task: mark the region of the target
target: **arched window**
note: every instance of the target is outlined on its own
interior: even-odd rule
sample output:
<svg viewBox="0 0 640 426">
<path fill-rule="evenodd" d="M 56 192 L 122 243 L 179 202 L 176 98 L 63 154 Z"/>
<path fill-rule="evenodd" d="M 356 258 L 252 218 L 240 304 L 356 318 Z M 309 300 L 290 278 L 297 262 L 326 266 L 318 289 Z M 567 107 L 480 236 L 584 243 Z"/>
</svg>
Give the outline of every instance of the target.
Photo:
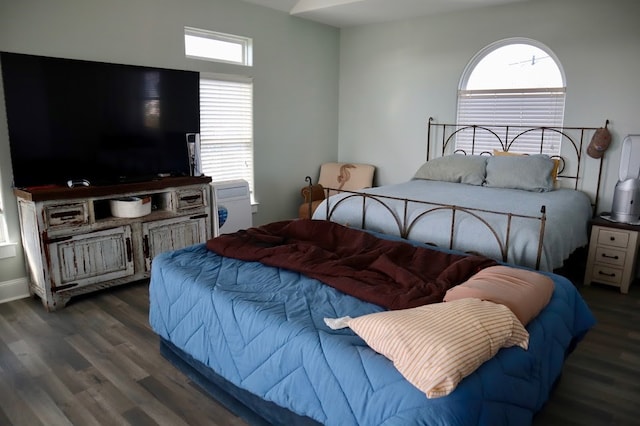
<svg viewBox="0 0 640 426">
<path fill-rule="evenodd" d="M 535 40 L 520 38 L 511 38 L 494 43 L 481 50 L 470 62 L 465 69 L 460 82 L 458 93 L 457 122 L 462 124 L 503 125 L 530 127 L 561 127 L 563 123 L 566 85 L 566 80 L 559 61 L 550 49 Z M 518 152 L 534 154 L 540 153 L 539 136 L 531 135 L 531 147 L 527 145 L 524 136 L 518 143 Z M 559 155 L 560 143 L 551 139 L 544 143 L 542 153 L 550 155 Z M 457 138 L 456 149 L 465 149 L 465 143 L 471 140 L 463 134 Z M 483 142 L 476 139 L 476 149 L 481 148 L 477 144 Z"/>
</svg>

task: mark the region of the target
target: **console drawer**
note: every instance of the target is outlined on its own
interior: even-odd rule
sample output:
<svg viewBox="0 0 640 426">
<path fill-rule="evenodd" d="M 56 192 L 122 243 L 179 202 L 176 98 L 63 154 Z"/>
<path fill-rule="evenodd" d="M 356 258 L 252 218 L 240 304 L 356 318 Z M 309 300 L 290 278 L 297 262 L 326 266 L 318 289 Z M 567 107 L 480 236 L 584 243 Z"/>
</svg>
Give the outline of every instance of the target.
<svg viewBox="0 0 640 426">
<path fill-rule="evenodd" d="M 193 189 L 189 190 L 185 190 L 177 191 L 177 209 L 182 210 L 196 208 L 205 206 L 205 196 L 203 191 L 198 189 Z"/>
<path fill-rule="evenodd" d="M 84 225 L 89 223 L 89 218 L 88 205 L 85 201 L 80 203 L 54 205 L 49 205 L 44 207 L 44 216 L 48 227 L 52 228 L 74 226 Z"/>
</svg>

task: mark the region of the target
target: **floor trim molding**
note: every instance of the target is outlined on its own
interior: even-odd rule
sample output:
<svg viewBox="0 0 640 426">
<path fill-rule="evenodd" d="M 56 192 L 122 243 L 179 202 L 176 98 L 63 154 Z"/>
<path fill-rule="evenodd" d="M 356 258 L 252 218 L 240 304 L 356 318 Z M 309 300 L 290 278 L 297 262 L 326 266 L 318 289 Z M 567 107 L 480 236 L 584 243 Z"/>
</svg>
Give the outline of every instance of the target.
<svg viewBox="0 0 640 426">
<path fill-rule="evenodd" d="M 10 302 L 11 301 L 24 298 L 29 297 L 28 285 L 28 281 L 26 277 L 0 282 L 0 303 Z"/>
</svg>

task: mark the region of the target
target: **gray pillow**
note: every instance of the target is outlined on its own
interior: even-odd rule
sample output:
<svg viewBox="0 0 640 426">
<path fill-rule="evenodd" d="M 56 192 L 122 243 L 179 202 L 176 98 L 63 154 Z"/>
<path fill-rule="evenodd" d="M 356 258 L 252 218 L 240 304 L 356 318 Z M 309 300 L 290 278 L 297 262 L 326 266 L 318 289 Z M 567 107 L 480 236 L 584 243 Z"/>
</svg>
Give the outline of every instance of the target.
<svg viewBox="0 0 640 426">
<path fill-rule="evenodd" d="M 551 171 L 554 167 L 554 161 L 545 155 L 518 155 L 516 156 L 492 156 L 487 160 L 485 186 L 493 187 L 519 189 L 537 192 L 546 192 L 554 189 L 554 184 Z"/>
<path fill-rule="evenodd" d="M 423 164 L 414 175 L 414 179 L 419 179 L 434 180 L 475 185 L 481 185 L 484 183 L 487 157 L 475 155 L 454 154 L 433 159 Z"/>
</svg>

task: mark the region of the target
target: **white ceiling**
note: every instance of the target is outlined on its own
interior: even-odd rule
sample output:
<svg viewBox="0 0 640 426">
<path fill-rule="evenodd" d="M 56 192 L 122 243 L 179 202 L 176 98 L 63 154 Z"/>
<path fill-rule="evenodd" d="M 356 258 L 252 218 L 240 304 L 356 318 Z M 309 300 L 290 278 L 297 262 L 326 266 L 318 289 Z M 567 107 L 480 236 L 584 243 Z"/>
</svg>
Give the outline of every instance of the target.
<svg viewBox="0 0 640 426">
<path fill-rule="evenodd" d="M 242 0 L 247 2 L 286 12 L 293 16 L 311 20 L 341 28 L 360 25 L 393 21 L 409 18 L 443 13 L 466 9 L 502 4 L 528 1 L 530 0 Z"/>
</svg>

